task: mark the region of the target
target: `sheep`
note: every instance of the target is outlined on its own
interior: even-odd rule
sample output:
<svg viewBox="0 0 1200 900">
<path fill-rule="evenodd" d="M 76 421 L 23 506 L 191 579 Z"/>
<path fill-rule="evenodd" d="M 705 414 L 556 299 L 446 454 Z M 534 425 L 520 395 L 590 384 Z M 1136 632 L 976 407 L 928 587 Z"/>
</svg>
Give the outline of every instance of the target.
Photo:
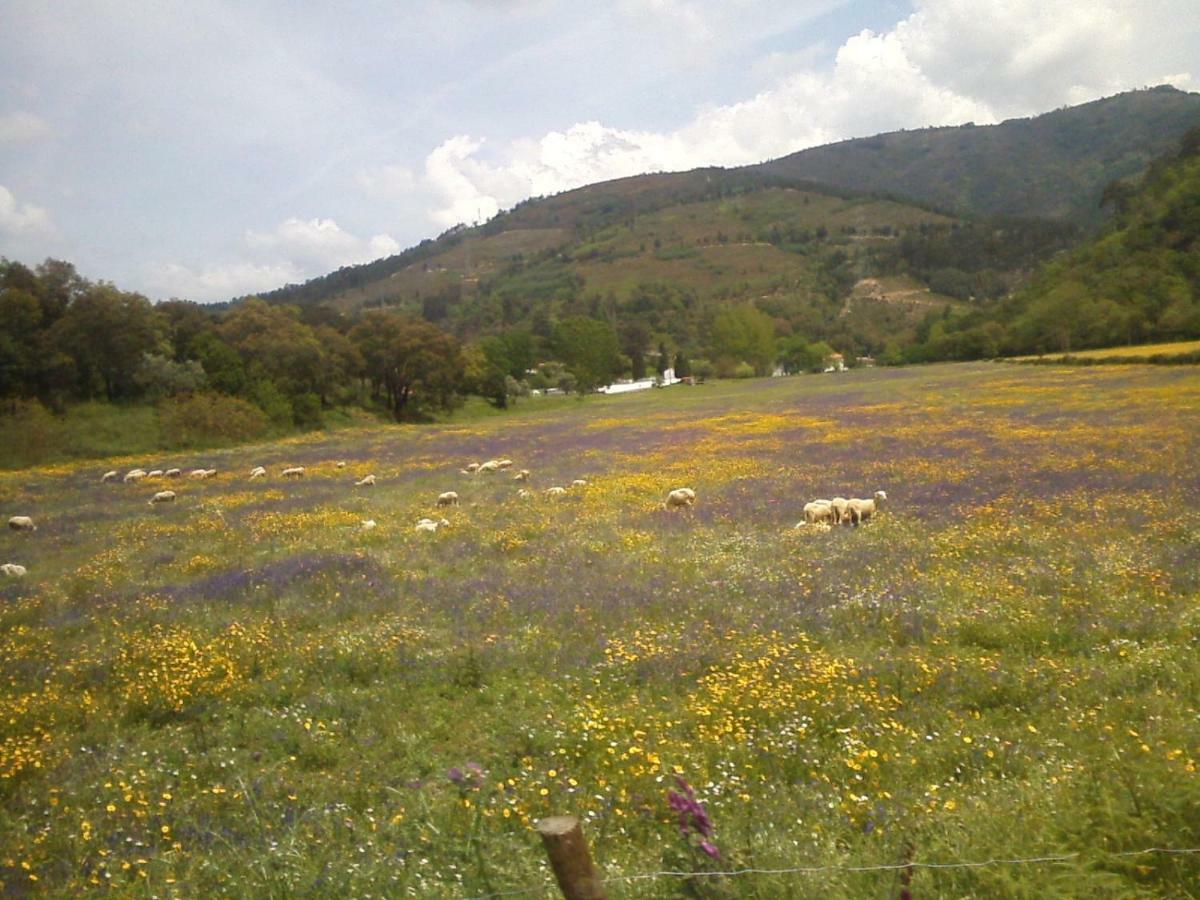
<svg viewBox="0 0 1200 900">
<path fill-rule="evenodd" d="M 696 496 L 695 491 L 689 488 L 680 488 L 669 491 L 665 503 L 665 508 L 670 509 L 686 507 L 692 506 L 695 502 Z"/>
<path fill-rule="evenodd" d="M 102 475 L 101 482 L 104 483 L 115 481 L 119 474 L 117 470 L 110 470 Z"/>
<path fill-rule="evenodd" d="M 495 473 L 500 467 L 500 461 L 493 459 L 485 462 L 479 465 L 477 471 L 480 473 Z"/>
<path fill-rule="evenodd" d="M 345 460 L 340 460 L 336 462 L 336 468 L 341 469 L 346 468 L 347 464 Z"/>
<path fill-rule="evenodd" d="M 169 490 L 156 492 L 149 501 L 149 505 L 153 506 L 160 503 L 173 502 L 176 500 L 176 492 Z"/>
<path fill-rule="evenodd" d="M 355 486 L 358 487 L 366 486 L 371 487 L 375 486 L 376 482 L 376 476 L 373 474 L 368 474 L 360 480 L 355 482 Z"/>
<path fill-rule="evenodd" d="M 422 518 L 415 527 L 415 531 L 434 533 L 441 527 L 449 526 L 449 521 L 443 518 L 437 521 L 426 518 Z"/>
<path fill-rule="evenodd" d="M 10 517 L 8 521 L 8 526 L 11 530 L 18 531 L 36 531 L 37 527 L 29 516 L 18 515 Z"/>
<path fill-rule="evenodd" d="M 549 498 L 556 499 L 563 497 L 567 493 L 566 489 L 560 486 L 553 486 L 545 491 L 545 495 Z"/>
<path fill-rule="evenodd" d="M 153 479 L 160 478 L 164 476 L 164 470 L 159 469 L 149 471 L 145 477 L 148 479 Z"/>
<path fill-rule="evenodd" d="M 803 525 L 811 525 L 819 523 L 826 523 L 833 520 L 834 512 L 830 501 L 824 500 L 817 500 L 806 504 L 803 509 L 804 519 Z"/>
<path fill-rule="evenodd" d="M 125 483 L 135 483 L 143 479 L 146 475 L 145 469 L 135 468 L 126 473 L 122 480 Z"/>
<path fill-rule="evenodd" d="M 848 501 L 847 514 L 849 522 L 856 526 L 868 520 L 878 511 L 882 509 L 887 500 L 887 496 L 885 491 L 880 490 L 875 492 L 873 498 L 868 500 L 858 499 L 852 499 Z"/>
<path fill-rule="evenodd" d="M 202 480 L 208 478 L 208 469 L 193 469 L 188 474 L 189 479 Z"/>
<path fill-rule="evenodd" d="M 267 476 L 267 471 L 265 467 L 261 466 L 256 466 L 250 471 L 249 478 L 251 481 L 259 478 L 263 478 Z"/>
<path fill-rule="evenodd" d="M 514 464 L 512 460 L 508 459 L 502 459 L 497 462 L 497 468 L 501 470 L 511 468 Z"/>
<path fill-rule="evenodd" d="M 515 481 L 521 482 L 528 481 L 531 473 L 528 469 L 523 469 L 514 474 L 513 479 Z"/>
<path fill-rule="evenodd" d="M 204 478 L 206 479 L 214 477 L 217 473 L 217 469 L 207 469 L 204 473 Z"/>
<path fill-rule="evenodd" d="M 27 568 L 21 565 L 12 563 L 7 563 L 0 566 L 0 571 L 4 576 L 13 578 L 24 577 L 27 575 Z"/>
<path fill-rule="evenodd" d="M 164 473 L 164 477 L 171 478 L 178 478 L 182 476 L 181 469 L 177 468 L 169 468 Z"/>
<path fill-rule="evenodd" d="M 461 470 L 463 474 L 476 474 L 480 467 L 478 463 L 469 463 L 465 468 Z"/>
<path fill-rule="evenodd" d="M 532 491 L 523 488 L 518 491 L 517 496 L 518 498 L 523 500 L 532 498 L 534 495 Z"/>
<path fill-rule="evenodd" d="M 829 502 L 833 511 L 832 520 L 833 524 L 844 524 L 847 520 L 846 515 L 847 505 L 849 501 L 845 498 L 839 497 L 835 497 Z"/>
<path fill-rule="evenodd" d="M 587 481 L 584 479 L 576 479 L 572 481 L 571 486 L 575 488 L 587 486 Z"/>
<path fill-rule="evenodd" d="M 455 506 L 459 505 L 459 495 L 453 491 L 448 491 L 439 495 L 437 499 L 437 507 Z"/>
<path fill-rule="evenodd" d="M 372 519 L 362 521 L 360 526 L 362 531 L 368 531 L 373 530 L 377 527 L 377 523 Z"/>
<path fill-rule="evenodd" d="M 287 478 L 300 478 L 304 476 L 305 470 L 305 466 L 296 466 L 294 467 L 285 468 L 281 473 L 282 477 Z"/>
</svg>

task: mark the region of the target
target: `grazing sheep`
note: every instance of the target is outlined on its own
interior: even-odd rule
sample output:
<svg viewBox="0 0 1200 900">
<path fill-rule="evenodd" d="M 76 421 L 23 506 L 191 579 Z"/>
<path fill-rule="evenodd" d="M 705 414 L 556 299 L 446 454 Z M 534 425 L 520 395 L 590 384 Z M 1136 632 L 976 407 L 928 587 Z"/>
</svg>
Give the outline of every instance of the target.
<svg viewBox="0 0 1200 900">
<path fill-rule="evenodd" d="M 691 507 L 695 502 L 696 496 L 695 491 L 689 488 L 680 488 L 669 491 L 665 503 L 665 508 L 670 509 L 686 507 Z"/>
<path fill-rule="evenodd" d="M 208 469 L 195 469 L 188 472 L 188 477 L 197 480 L 201 480 L 208 477 Z"/>
<path fill-rule="evenodd" d="M 499 470 L 500 466 L 500 461 L 493 459 L 480 464 L 477 471 L 480 473 L 493 473 Z"/>
<path fill-rule="evenodd" d="M 12 516 L 8 521 L 8 526 L 11 530 L 18 531 L 36 531 L 37 527 L 29 516 Z"/>
<path fill-rule="evenodd" d="M 461 470 L 463 474 L 473 474 L 477 473 L 480 467 L 478 463 L 469 463 L 465 468 Z"/>
<path fill-rule="evenodd" d="M 148 479 L 160 478 L 164 476 L 164 472 L 160 469 L 156 469 L 148 472 L 145 477 Z"/>
<path fill-rule="evenodd" d="M 168 478 L 179 478 L 182 474 L 181 469 L 177 468 L 171 468 L 164 471 L 164 476 Z"/>
<path fill-rule="evenodd" d="M 361 521 L 361 530 L 366 531 L 372 530 L 377 527 L 377 523 L 372 519 L 371 519 Z"/>
<path fill-rule="evenodd" d="M 103 474 L 101 480 L 102 483 L 105 483 L 116 480 L 119 474 L 117 470 L 112 470 Z"/>
<path fill-rule="evenodd" d="M 827 523 L 833 520 L 834 515 L 834 511 L 830 501 L 824 500 L 817 500 L 806 504 L 803 509 L 804 521 L 802 524 L 811 525 L 819 523 Z"/>
<path fill-rule="evenodd" d="M 523 488 L 518 491 L 517 496 L 520 499 L 528 499 L 533 497 L 534 495 L 532 491 Z"/>
<path fill-rule="evenodd" d="M 523 482 L 528 480 L 531 474 L 529 470 L 523 469 L 514 474 L 513 479 L 515 481 Z"/>
<path fill-rule="evenodd" d="M 207 469 L 205 471 L 204 478 L 208 479 L 214 477 L 217 473 L 217 469 Z"/>
<path fill-rule="evenodd" d="M 567 492 L 566 489 L 560 486 L 555 486 L 545 490 L 545 495 L 550 498 L 555 499 L 565 496 Z"/>
<path fill-rule="evenodd" d="M 0 566 L 0 573 L 7 577 L 25 577 L 27 574 L 27 568 L 21 565 L 12 563 L 7 563 Z"/>
<path fill-rule="evenodd" d="M 176 493 L 170 490 L 166 490 L 155 493 L 149 502 L 149 505 L 153 506 L 160 503 L 173 502 L 176 500 Z"/>
<path fill-rule="evenodd" d="M 841 524 L 847 521 L 846 515 L 847 505 L 849 501 L 845 498 L 839 497 L 835 497 L 829 502 L 833 511 L 832 520 L 833 524 Z"/>
<path fill-rule="evenodd" d="M 281 473 L 282 477 L 287 478 L 300 478 L 304 476 L 305 470 L 305 466 L 296 466 L 294 467 L 285 468 Z"/>
<path fill-rule="evenodd" d="M 368 486 L 373 487 L 376 483 L 376 476 L 373 474 L 368 474 L 360 480 L 355 482 L 355 486 Z"/>
<path fill-rule="evenodd" d="M 128 471 L 122 479 L 124 483 L 135 483 L 146 477 L 146 472 L 142 469 L 139 468 Z"/>
<path fill-rule="evenodd" d="M 571 487 L 586 487 L 588 482 L 584 479 L 576 479 L 571 482 Z"/>
<path fill-rule="evenodd" d="M 497 468 L 501 470 L 511 468 L 514 464 L 512 460 L 508 459 L 504 459 L 497 461 Z"/>
<path fill-rule="evenodd" d="M 878 511 L 882 509 L 887 500 L 886 491 L 875 491 L 873 498 L 868 500 L 858 499 L 849 499 L 846 514 L 850 523 L 856 526 L 868 520 Z"/>
<path fill-rule="evenodd" d="M 267 476 L 267 471 L 265 467 L 261 466 L 255 466 L 250 472 L 249 479 L 254 480 L 259 478 L 263 478 Z"/>
<path fill-rule="evenodd" d="M 448 491 L 439 495 L 437 499 L 437 507 L 455 506 L 459 505 L 459 495 L 453 491 Z"/>
<path fill-rule="evenodd" d="M 341 469 L 346 468 L 347 464 L 345 460 L 339 460 L 336 464 L 336 468 Z"/>
</svg>

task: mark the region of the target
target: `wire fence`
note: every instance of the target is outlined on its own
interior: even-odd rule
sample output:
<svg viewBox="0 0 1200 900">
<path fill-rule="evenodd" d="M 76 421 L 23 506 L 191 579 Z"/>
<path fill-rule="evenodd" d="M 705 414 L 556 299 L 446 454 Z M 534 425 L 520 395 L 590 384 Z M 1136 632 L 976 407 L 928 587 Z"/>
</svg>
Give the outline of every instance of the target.
<svg viewBox="0 0 1200 900">
<path fill-rule="evenodd" d="M 1076 860 L 1083 856 L 1082 851 L 1063 854 L 1018 858 L 993 858 L 977 861 L 935 862 L 914 861 L 888 864 L 856 865 L 820 865 L 779 868 L 744 868 L 725 871 L 675 871 L 667 870 L 604 878 L 605 885 L 665 878 L 698 878 L 739 877 L 763 875 L 808 875 L 838 873 L 861 873 L 895 871 L 973 869 L 1004 865 L 1027 865 L 1064 863 Z M 1105 852 L 1104 856 L 1113 858 L 1132 857 L 1154 854 L 1179 855 L 1200 854 L 1200 848 L 1172 848 L 1153 847 L 1132 851 Z M 488 900 L 554 890 L 553 883 L 548 882 L 519 889 L 474 895 L 466 900 Z"/>
</svg>

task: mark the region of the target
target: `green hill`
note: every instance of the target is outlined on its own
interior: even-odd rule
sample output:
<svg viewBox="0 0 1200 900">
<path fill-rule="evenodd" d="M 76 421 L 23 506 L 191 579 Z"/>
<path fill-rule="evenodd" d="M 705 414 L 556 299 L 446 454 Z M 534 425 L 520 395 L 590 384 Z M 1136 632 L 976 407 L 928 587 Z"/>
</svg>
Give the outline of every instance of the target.
<svg viewBox="0 0 1200 900">
<path fill-rule="evenodd" d="M 1103 219 L 1099 201 L 1107 183 L 1136 176 L 1154 159 L 1174 147 L 1184 131 L 1200 122 L 1200 94 L 1182 92 L 1166 85 L 1151 89 L 1126 93 L 1031 118 L 1010 120 L 994 126 L 965 126 L 904 131 L 811 148 L 756 167 L 755 171 L 848 189 L 896 194 L 971 214 L 1058 218 L 1093 227 Z"/>
</svg>

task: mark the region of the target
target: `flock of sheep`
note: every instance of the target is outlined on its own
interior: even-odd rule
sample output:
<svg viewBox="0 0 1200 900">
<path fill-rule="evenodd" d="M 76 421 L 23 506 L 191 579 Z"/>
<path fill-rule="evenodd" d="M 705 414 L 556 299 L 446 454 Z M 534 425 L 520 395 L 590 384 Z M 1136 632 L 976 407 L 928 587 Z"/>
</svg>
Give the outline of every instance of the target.
<svg viewBox="0 0 1200 900">
<path fill-rule="evenodd" d="M 871 518 L 887 501 L 887 494 L 880 489 L 871 499 L 851 499 L 813 500 L 803 507 L 804 520 L 796 528 L 811 526 L 827 530 L 836 524 L 857 526 Z M 149 470 L 134 468 L 122 476 L 115 470 L 104 473 L 100 480 L 103 484 L 120 480 L 127 484 L 162 478 L 183 478 L 182 469 Z M 492 459 L 482 463 L 471 463 L 460 471 L 469 476 L 485 475 L 511 469 L 515 463 L 508 459 Z M 663 505 L 668 510 L 689 508 L 696 503 L 696 491 L 683 486 L 669 491 Z M 425 517 L 416 522 L 415 532 L 432 533 L 451 524 L 446 518 L 433 519 Z M 35 531 L 37 527 L 29 516 L 17 515 L 8 520 L 9 529 L 16 531 Z M 23 577 L 28 573 L 26 567 L 15 563 L 0 564 L 0 575 L 8 577 Z M 436 505 L 439 509 L 459 505 L 459 494 L 453 490 L 438 494 Z M 174 502 L 178 497 L 174 490 L 160 490 L 147 501 L 151 506 Z M 289 479 L 304 478 L 305 466 L 292 466 L 283 469 L 279 476 Z M 192 480 L 206 480 L 216 475 L 216 469 L 195 469 L 187 473 Z M 560 499 L 568 494 L 568 487 L 553 486 L 542 491 L 548 499 Z M 369 474 L 354 482 L 355 487 L 374 487 L 377 481 L 375 474 Z M 249 480 L 267 478 L 266 467 L 255 466 L 249 473 Z M 511 477 L 517 483 L 529 482 L 531 472 L 522 468 Z M 368 531 L 378 527 L 373 519 L 361 521 L 361 530 Z M 535 493 L 523 487 L 516 495 L 522 499 L 531 499 Z M 587 481 L 581 478 L 571 481 L 571 488 L 587 487 Z M 339 470 L 347 466 L 343 460 L 335 464 Z"/>
<path fill-rule="evenodd" d="M 799 528 L 809 526 L 823 527 L 827 529 L 835 525 L 858 525 L 868 520 L 883 507 L 887 500 L 886 491 L 880 490 L 875 492 L 872 499 L 847 499 L 838 497 L 831 500 L 821 499 L 809 502 L 803 508 L 804 520 L 795 526 Z"/>
</svg>

